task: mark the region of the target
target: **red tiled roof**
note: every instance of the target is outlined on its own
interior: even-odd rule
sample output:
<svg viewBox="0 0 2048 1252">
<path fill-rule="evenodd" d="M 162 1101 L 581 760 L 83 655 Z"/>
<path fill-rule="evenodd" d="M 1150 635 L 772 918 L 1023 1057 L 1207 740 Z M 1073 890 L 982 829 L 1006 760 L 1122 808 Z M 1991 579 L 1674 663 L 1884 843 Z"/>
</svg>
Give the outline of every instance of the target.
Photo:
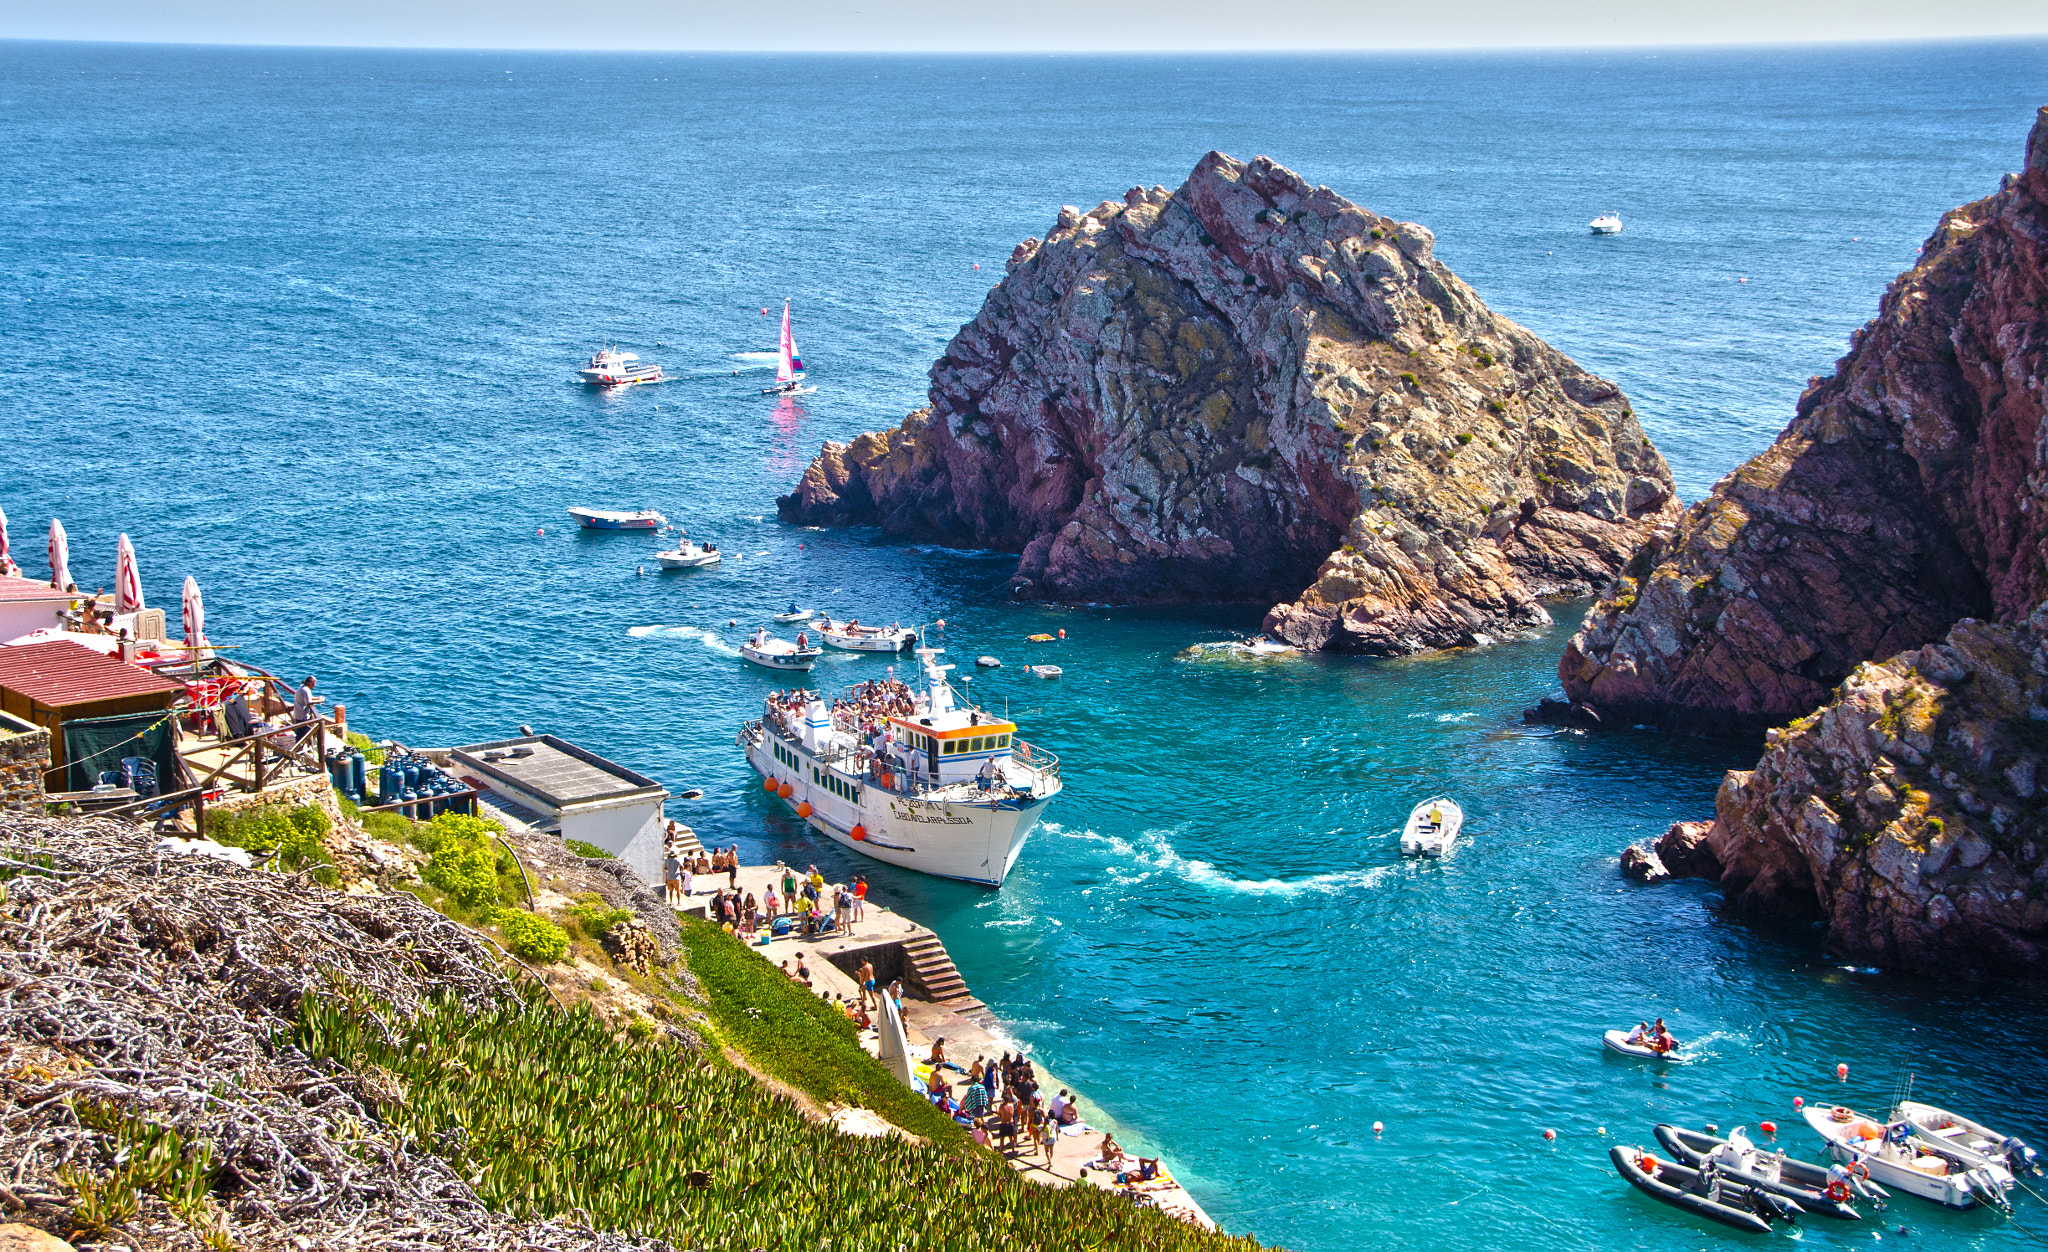
<svg viewBox="0 0 2048 1252">
<path fill-rule="evenodd" d="M 15 646 L 0 646 L 0 687 L 51 707 L 63 707 L 131 696 L 180 692 L 183 687 L 140 668 L 100 654 L 67 639 Z"/>
<path fill-rule="evenodd" d="M 0 602 L 15 602 L 41 600 L 72 600 L 80 598 L 79 593 L 62 592 L 51 588 L 48 582 L 25 578 L 0 576 Z"/>
</svg>

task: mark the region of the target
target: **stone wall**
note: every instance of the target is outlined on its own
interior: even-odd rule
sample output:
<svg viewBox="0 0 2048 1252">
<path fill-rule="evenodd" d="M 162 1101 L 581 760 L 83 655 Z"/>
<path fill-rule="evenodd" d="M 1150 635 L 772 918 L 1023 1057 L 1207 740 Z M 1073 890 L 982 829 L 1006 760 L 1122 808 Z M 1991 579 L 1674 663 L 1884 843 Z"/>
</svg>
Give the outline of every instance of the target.
<svg viewBox="0 0 2048 1252">
<path fill-rule="evenodd" d="M 0 811 L 15 811 L 42 815 L 46 809 L 44 776 L 50 765 L 50 736 L 46 729 L 0 713 Z"/>
</svg>

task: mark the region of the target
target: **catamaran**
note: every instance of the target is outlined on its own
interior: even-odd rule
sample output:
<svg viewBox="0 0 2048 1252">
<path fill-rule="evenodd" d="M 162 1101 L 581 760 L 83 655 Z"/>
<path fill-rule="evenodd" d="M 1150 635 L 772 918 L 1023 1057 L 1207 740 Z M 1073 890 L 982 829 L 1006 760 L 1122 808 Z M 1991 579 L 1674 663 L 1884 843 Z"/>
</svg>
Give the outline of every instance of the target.
<svg viewBox="0 0 2048 1252">
<path fill-rule="evenodd" d="M 937 647 L 917 650 L 926 679 L 922 693 L 893 678 L 858 684 L 830 704 L 822 694 L 806 690 L 769 695 L 761 720 L 746 722 L 736 739 L 765 787 L 811 826 L 838 843 L 880 861 L 947 878 L 999 888 L 1051 799 L 1062 789 L 1058 759 L 1017 739 L 1016 724 L 971 704 L 958 704 Z"/>
<path fill-rule="evenodd" d="M 798 394 L 815 391 L 815 387 L 803 385 L 804 366 L 793 339 L 791 326 L 790 303 L 786 299 L 781 325 L 776 386 L 762 389 L 764 395 Z"/>
</svg>

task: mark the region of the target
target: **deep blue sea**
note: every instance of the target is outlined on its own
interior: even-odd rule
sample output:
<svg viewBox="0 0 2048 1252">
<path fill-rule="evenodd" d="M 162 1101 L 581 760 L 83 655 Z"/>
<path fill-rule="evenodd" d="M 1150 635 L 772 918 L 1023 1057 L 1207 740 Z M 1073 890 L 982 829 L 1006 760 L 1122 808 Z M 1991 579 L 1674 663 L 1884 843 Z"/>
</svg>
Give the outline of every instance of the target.
<svg viewBox="0 0 2048 1252">
<path fill-rule="evenodd" d="M 282 674 L 316 673 L 358 727 L 418 744 L 484 741 L 529 722 L 705 796 L 672 813 L 748 854 L 853 867 L 750 789 L 733 733 L 775 678 L 741 667 L 731 645 L 790 597 L 843 615 L 947 623 L 950 649 L 1009 662 L 973 688 L 1067 762 L 1068 788 L 1000 894 L 865 866 L 880 896 L 938 929 L 974 987 L 1033 1051 L 1179 1170 L 1222 1225 L 1288 1247 L 1716 1248 L 1741 1239 L 1641 1198 L 1607 1171 L 1607 1144 L 1647 1141 L 1652 1122 L 1778 1123 L 1811 1156 L 1792 1096 L 1882 1104 L 1897 1081 L 2048 1141 L 2048 1004 L 2038 995 L 1845 971 L 1814 932 L 1723 919 L 1702 883 L 1640 889 L 1616 875 L 1622 845 L 1708 812 L 1723 770 L 1753 763 L 1758 746 L 1623 731 L 1594 738 L 1522 727 L 1582 606 L 1562 604 L 1547 638 L 1415 660 L 1202 661 L 1186 649 L 1256 625 L 1261 609 L 1064 609 L 1004 601 L 1008 559 L 779 526 L 773 508 L 822 441 L 892 424 L 922 399 L 927 366 L 978 306 L 1015 242 L 1137 183 L 1176 186 L 1206 150 L 1268 155 L 1378 211 L 1430 225 L 1442 256 L 1491 304 L 1626 388 L 1689 501 L 1771 439 L 1947 208 L 1994 191 L 2048 92 L 2048 44 L 1358 57 L 794 57 L 317 51 L 0 43 L 0 502 L 32 574 L 52 515 L 66 522 L 79 582 L 111 585 L 116 533 L 133 536 L 149 596 L 172 609 L 187 573 L 204 586 L 210 635 Z M 1808 1245 L 1868 1245 L 1903 1228 L 1932 1248 L 2024 1248 L 2048 1234 L 2048 1206 L 2025 1196 L 2014 1219 L 1898 1201 L 1882 1227 L 1810 1223 Z M 575 533 L 565 507 L 652 505 L 735 556 L 716 571 L 657 576 L 650 537 Z M 1465 803 L 1470 840 L 1444 864 L 1401 863 L 1393 832 L 1412 803 L 1441 789 Z M 1700 1047 L 1696 1063 L 1650 1068 L 1603 1056 L 1598 1033 L 1656 1012 Z M 673 382 L 604 396 L 573 384 L 580 358 L 609 341 L 666 364 Z M 785 296 L 818 391 L 790 404 L 758 395 Z M 837 656 L 817 677 L 834 685 L 878 674 L 883 659 Z M 1020 665 L 1050 658 L 1067 677 L 1030 686 Z M 1592 239 L 1588 219 L 1620 211 L 1625 234 Z M 1023 636 L 1059 627 L 1067 642 L 1035 652 Z"/>
</svg>

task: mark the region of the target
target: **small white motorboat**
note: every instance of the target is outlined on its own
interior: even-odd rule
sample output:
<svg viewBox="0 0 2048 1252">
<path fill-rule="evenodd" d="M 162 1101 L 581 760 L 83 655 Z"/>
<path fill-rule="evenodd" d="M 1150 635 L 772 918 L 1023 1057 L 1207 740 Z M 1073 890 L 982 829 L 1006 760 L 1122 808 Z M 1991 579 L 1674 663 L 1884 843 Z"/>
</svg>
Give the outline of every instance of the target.
<svg viewBox="0 0 2048 1252">
<path fill-rule="evenodd" d="M 774 621 L 781 623 L 795 622 L 807 620 L 813 616 L 814 610 L 799 608 L 793 600 L 788 610 L 772 615 Z"/>
<path fill-rule="evenodd" d="M 810 671 L 822 655 L 822 648 L 807 643 L 801 646 L 793 642 L 769 636 L 765 629 L 761 629 L 740 645 L 740 654 L 746 660 L 770 669 L 789 671 Z"/>
<path fill-rule="evenodd" d="M 2036 1151 L 2016 1136 L 2005 1135 L 1953 1112 L 1917 1101 L 1900 1101 L 1894 1116 L 1910 1123 L 1918 1133 L 1953 1150 L 1959 1155 L 1985 1165 L 2001 1165 L 2016 1176 L 2030 1176 L 2041 1172 Z"/>
<path fill-rule="evenodd" d="M 584 529 L 605 530 L 655 530 L 667 524 L 667 519 L 657 511 L 651 509 L 629 510 L 615 510 L 595 509 L 578 506 L 566 510 Z"/>
<path fill-rule="evenodd" d="M 715 545 L 700 546 L 685 537 L 676 548 L 656 553 L 656 560 L 663 569 L 679 569 L 700 568 L 718 564 L 722 557 Z"/>
<path fill-rule="evenodd" d="M 1826 1141 L 1833 1159 L 1853 1167 L 1860 1166 L 1871 1181 L 1955 1208 L 1969 1208 L 1981 1204 L 2005 1209 L 2014 1177 L 2002 1164 L 1979 1164 L 1948 1147 L 1918 1134 L 1910 1122 L 1903 1120 L 1886 1124 L 1863 1116 L 1846 1107 L 1811 1104 L 1802 1109 L 1805 1120 Z"/>
<path fill-rule="evenodd" d="M 636 354 L 620 352 L 613 347 L 596 352 L 578 373 L 580 379 L 590 385 L 604 387 L 623 386 L 663 381 L 663 368 L 657 364 L 642 364 Z"/>
<path fill-rule="evenodd" d="M 988 655 L 984 655 L 977 658 L 975 663 L 978 667 L 987 668 L 997 668 L 1001 667 L 1002 663 L 998 658 Z"/>
<path fill-rule="evenodd" d="M 909 648 L 915 644 L 917 637 L 914 630 L 896 625 L 885 627 L 862 626 L 857 619 L 841 622 L 821 618 L 814 625 L 827 645 L 844 650 L 882 652 L 899 652 Z"/>
<path fill-rule="evenodd" d="M 1056 665 L 1043 664 L 1027 666 L 1025 670 L 1026 674 L 1043 679 L 1057 679 L 1063 675 L 1063 669 Z"/>
<path fill-rule="evenodd" d="M 1616 1029 L 1603 1032 L 1603 1043 L 1606 1048 L 1621 1055 L 1642 1059 L 1668 1061 L 1684 1060 L 1675 1042 L 1670 1050 L 1660 1051 L 1646 1043 L 1638 1043 L 1631 1040 L 1632 1032 Z"/>
<path fill-rule="evenodd" d="M 1621 219 L 1617 213 L 1609 212 L 1593 219 L 1589 224 L 1591 233 L 1597 235 L 1609 235 L 1621 233 L 1623 226 Z"/>
<path fill-rule="evenodd" d="M 1458 838 L 1462 825 L 1462 809 L 1448 797 L 1440 795 L 1421 802 L 1411 811 L 1400 840 L 1400 851 L 1405 855 L 1439 857 L 1449 852 Z"/>
</svg>

